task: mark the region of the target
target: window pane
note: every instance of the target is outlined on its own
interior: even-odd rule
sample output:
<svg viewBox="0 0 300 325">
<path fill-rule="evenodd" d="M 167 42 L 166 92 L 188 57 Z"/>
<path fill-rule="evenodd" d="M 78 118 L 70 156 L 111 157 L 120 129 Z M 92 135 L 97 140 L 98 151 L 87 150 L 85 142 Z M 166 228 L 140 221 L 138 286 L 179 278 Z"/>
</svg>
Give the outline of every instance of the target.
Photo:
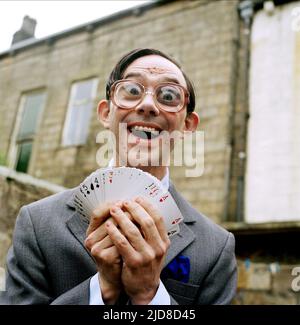
<svg viewBox="0 0 300 325">
<path fill-rule="evenodd" d="M 92 88 L 93 84 L 93 80 L 87 80 L 89 81 L 85 81 L 77 83 L 77 87 L 74 100 L 78 101 L 76 100 L 90 99 L 91 97 Z"/>
<path fill-rule="evenodd" d="M 39 113 L 41 110 L 43 103 L 45 95 L 40 93 L 39 94 L 35 94 L 27 95 L 25 101 L 23 114 L 21 123 L 18 136 L 18 139 L 23 139 L 29 136 L 30 136 L 34 135 L 36 131 Z"/>
<path fill-rule="evenodd" d="M 85 122 L 86 121 L 90 121 L 92 110 L 92 105 L 90 104 L 88 105 L 83 105 L 79 107 L 76 108 L 78 115 L 77 113 L 78 118 L 79 126 L 75 131 L 76 131 L 76 143 L 80 144 L 84 144 L 88 135 L 88 131 L 89 123 Z"/>
<path fill-rule="evenodd" d="M 32 141 L 30 142 L 23 143 L 19 145 L 19 155 L 18 157 L 16 169 L 17 171 L 26 173 L 28 169 L 30 159 L 32 148 Z"/>
<path fill-rule="evenodd" d="M 97 79 L 92 79 L 86 81 L 80 82 L 73 84 L 71 93 L 71 97 L 69 103 L 67 115 L 64 128 L 63 139 L 63 145 L 78 145 L 86 143 L 86 140 L 88 135 L 90 120 L 92 113 L 93 106 L 93 102 L 96 92 L 97 83 Z"/>
</svg>

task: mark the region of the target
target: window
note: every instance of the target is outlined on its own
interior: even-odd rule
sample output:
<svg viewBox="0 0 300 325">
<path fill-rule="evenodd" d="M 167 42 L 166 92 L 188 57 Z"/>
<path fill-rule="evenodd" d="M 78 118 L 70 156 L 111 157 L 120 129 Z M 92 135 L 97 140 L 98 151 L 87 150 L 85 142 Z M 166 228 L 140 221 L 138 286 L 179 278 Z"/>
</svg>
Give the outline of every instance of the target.
<svg viewBox="0 0 300 325">
<path fill-rule="evenodd" d="M 16 170 L 22 172 L 26 173 L 28 169 L 29 163 L 30 158 L 32 149 L 32 141 L 28 141 L 26 142 L 20 143 L 19 148 L 19 156 L 17 161 Z"/>
<path fill-rule="evenodd" d="M 85 144 L 88 134 L 90 121 L 94 104 L 94 99 L 96 95 L 97 86 L 98 82 L 96 78 L 85 80 L 86 81 L 77 82 L 72 85 L 68 107 L 68 109 L 64 127 L 62 143 L 64 146 Z"/>
<path fill-rule="evenodd" d="M 17 135 L 16 140 L 16 151 L 15 170 L 26 173 L 28 170 L 34 140 L 38 126 L 39 119 L 41 112 L 45 99 L 45 94 L 40 92 L 35 92 L 37 93 L 28 94 L 23 97 L 21 103 L 21 118 Z"/>
<path fill-rule="evenodd" d="M 263 9 L 256 15 L 253 22 L 251 46 L 250 95 L 250 115 L 248 131 L 248 136 L 245 211 L 246 222 L 300 221 L 300 100 L 300 33 L 293 29 L 293 11 L 300 3 L 296 2 L 276 7 L 274 14 L 269 16 Z"/>
</svg>

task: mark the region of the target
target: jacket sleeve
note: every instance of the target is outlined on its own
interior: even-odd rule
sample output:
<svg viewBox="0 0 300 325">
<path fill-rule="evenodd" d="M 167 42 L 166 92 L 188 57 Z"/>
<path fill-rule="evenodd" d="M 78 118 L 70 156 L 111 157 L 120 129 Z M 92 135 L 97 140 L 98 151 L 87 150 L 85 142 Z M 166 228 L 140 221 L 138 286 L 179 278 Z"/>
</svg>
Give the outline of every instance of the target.
<svg viewBox="0 0 300 325">
<path fill-rule="evenodd" d="M 37 242 L 34 227 L 28 210 L 26 206 L 21 209 L 16 222 L 13 239 L 13 244 L 8 253 L 7 260 L 6 291 L 1 293 L 0 304 L 20 304 L 24 305 L 31 304 L 88 304 L 89 298 L 89 285 L 90 277 L 72 289 L 58 297 L 54 297 L 51 291 L 51 284 L 47 272 L 46 264 L 42 253 Z"/>
<path fill-rule="evenodd" d="M 235 240 L 233 234 L 229 233 L 225 244 L 219 256 L 216 261 L 211 270 L 207 275 L 202 284 L 198 299 L 198 304 L 208 304 L 210 305 L 215 304 L 219 305 L 224 304 L 230 304 L 236 293 L 237 281 L 237 267 L 235 255 Z"/>
</svg>

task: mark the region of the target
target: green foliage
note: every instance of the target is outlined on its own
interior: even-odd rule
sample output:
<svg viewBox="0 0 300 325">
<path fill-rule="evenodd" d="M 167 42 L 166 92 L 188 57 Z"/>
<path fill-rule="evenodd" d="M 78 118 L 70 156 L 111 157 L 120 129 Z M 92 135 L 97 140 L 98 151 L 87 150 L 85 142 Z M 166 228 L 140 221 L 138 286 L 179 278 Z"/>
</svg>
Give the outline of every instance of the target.
<svg viewBox="0 0 300 325">
<path fill-rule="evenodd" d="M 6 156 L 2 153 L 0 151 L 0 165 L 5 166 L 7 166 L 7 161 Z"/>
</svg>

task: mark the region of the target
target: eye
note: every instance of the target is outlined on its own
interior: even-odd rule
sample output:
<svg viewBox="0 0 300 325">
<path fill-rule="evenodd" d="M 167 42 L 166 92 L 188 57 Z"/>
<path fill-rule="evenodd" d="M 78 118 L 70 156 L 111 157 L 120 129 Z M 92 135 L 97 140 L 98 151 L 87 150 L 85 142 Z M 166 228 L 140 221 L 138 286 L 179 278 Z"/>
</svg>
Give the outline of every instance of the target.
<svg viewBox="0 0 300 325">
<path fill-rule="evenodd" d="M 161 103 L 167 105 L 176 106 L 180 103 L 181 99 L 181 93 L 179 89 L 176 88 L 178 87 L 168 86 L 164 86 L 160 88 L 159 87 L 157 94 L 157 100 Z"/>
<path fill-rule="evenodd" d="M 140 96 L 142 92 L 140 88 L 137 84 L 131 83 L 125 83 L 123 86 L 123 90 L 126 94 L 127 96 L 131 96 L 135 97 L 136 96 Z"/>
</svg>

